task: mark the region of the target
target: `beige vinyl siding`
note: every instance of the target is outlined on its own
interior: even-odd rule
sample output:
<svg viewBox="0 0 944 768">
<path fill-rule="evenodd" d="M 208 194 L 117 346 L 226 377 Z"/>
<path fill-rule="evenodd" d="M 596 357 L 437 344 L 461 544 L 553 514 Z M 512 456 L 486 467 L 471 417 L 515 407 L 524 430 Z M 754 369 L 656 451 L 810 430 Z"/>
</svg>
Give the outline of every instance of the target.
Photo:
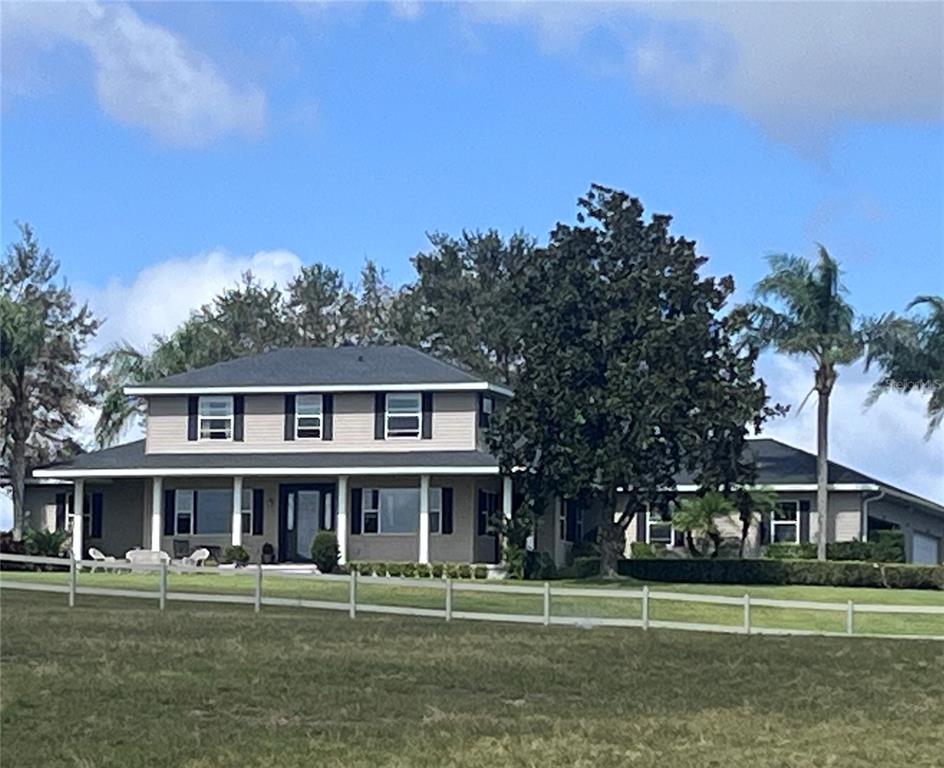
<svg viewBox="0 0 944 768">
<path fill-rule="evenodd" d="M 317 439 L 298 439 L 287 442 L 284 438 L 284 395 L 246 395 L 244 402 L 244 442 L 218 440 L 192 441 L 187 440 L 187 396 L 158 396 L 149 398 L 146 449 L 147 453 L 304 452 L 359 452 L 455 450 L 474 450 L 476 445 L 477 392 L 447 392 L 433 394 L 432 439 L 408 438 L 374 440 L 374 393 L 340 393 L 334 395 L 333 439 L 329 441 Z"/>
</svg>

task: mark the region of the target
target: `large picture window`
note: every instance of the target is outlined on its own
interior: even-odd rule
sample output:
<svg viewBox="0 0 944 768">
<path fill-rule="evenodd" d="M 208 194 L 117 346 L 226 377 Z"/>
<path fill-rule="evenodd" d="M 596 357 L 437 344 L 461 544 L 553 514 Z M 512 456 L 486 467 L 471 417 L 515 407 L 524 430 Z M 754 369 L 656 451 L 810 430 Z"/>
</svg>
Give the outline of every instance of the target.
<svg viewBox="0 0 944 768">
<path fill-rule="evenodd" d="M 297 439 L 312 438 L 320 439 L 322 435 L 322 396 L 317 394 L 296 395 L 295 408 L 295 435 Z"/>
<path fill-rule="evenodd" d="M 382 488 L 380 489 L 364 489 L 362 496 L 362 532 L 366 534 L 401 534 L 414 533 L 418 530 L 419 510 L 419 488 Z"/>
<path fill-rule="evenodd" d="M 198 407 L 198 432 L 200 440 L 231 440 L 233 436 L 234 410 L 233 396 L 200 396 Z"/>
<path fill-rule="evenodd" d="M 798 500 L 780 501 L 771 516 L 771 542 L 799 543 L 799 518 L 800 504 Z"/>
<path fill-rule="evenodd" d="M 386 397 L 386 438 L 420 438 L 422 412 L 421 395 L 417 393 L 388 393 Z"/>
<path fill-rule="evenodd" d="M 175 491 L 174 520 L 174 535 L 209 535 L 230 533 L 232 525 L 233 493 L 231 489 L 179 489 Z M 253 504 L 252 489 L 243 489 L 241 497 L 241 525 L 243 533 L 251 533 Z"/>
<path fill-rule="evenodd" d="M 674 545 L 674 531 L 671 520 L 664 520 L 659 513 L 654 513 L 647 510 L 646 517 L 646 542 L 650 544 L 657 544 L 672 548 Z"/>
</svg>

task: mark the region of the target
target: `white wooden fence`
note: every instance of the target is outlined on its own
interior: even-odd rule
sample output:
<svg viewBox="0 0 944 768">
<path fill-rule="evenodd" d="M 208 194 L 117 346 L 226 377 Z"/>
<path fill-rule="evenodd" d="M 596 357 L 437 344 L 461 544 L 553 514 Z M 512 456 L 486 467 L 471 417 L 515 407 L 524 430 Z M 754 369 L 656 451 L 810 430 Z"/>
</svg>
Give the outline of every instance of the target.
<svg viewBox="0 0 944 768">
<path fill-rule="evenodd" d="M 0 562 L 68 567 L 68 584 L 24 580 L 20 570 L 15 578 L 8 578 L 10 571 L 0 571 L 0 589 L 7 589 L 68 594 L 68 605 L 73 608 L 79 595 L 156 600 L 163 611 L 169 601 L 252 605 L 257 614 L 263 606 L 294 607 L 346 611 L 353 620 L 359 613 L 386 614 L 437 618 L 449 621 L 456 619 L 544 625 L 597 626 L 671 629 L 752 635 L 789 635 L 861 637 L 944 641 L 944 635 L 895 633 L 891 634 L 856 632 L 856 616 L 866 614 L 941 615 L 944 628 L 944 595 L 940 605 L 896 605 L 872 603 L 787 600 L 739 596 L 728 596 L 654 590 L 649 587 L 616 589 L 559 587 L 545 581 L 542 586 L 443 579 L 310 574 L 277 572 L 278 578 L 347 583 L 347 601 L 338 601 L 263 595 L 264 567 L 259 565 L 238 569 L 194 567 L 176 564 L 144 565 L 125 562 L 71 561 L 56 558 L 0 554 Z M 760 626 L 752 622 L 753 608 L 780 608 L 841 613 L 845 618 L 845 632 Z M 744 621 L 739 625 L 651 619 L 652 605 L 658 601 L 740 606 Z M 521 614 L 500 612 L 456 610 L 452 607 L 456 592 L 480 592 L 504 595 L 528 595 L 543 598 L 543 613 Z M 443 591 L 443 608 L 430 608 L 370 603 L 357 600 L 359 584 L 385 585 L 400 588 L 438 589 Z M 638 617 L 559 616 L 552 613 L 554 597 L 637 600 L 642 604 Z M 168 574 L 226 575 L 254 576 L 253 595 L 168 590 Z M 79 570 L 120 572 L 124 571 L 158 573 L 157 590 L 90 586 L 77 584 Z"/>
</svg>

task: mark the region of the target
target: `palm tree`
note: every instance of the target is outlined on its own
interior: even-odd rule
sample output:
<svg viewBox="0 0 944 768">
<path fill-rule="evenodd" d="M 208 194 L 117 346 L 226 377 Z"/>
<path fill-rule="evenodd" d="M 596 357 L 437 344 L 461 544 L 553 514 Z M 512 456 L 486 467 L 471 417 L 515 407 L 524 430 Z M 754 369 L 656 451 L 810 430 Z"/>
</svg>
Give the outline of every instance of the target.
<svg viewBox="0 0 944 768">
<path fill-rule="evenodd" d="M 846 290 L 841 282 L 839 265 L 820 244 L 815 264 L 799 257 L 781 254 L 769 256 L 770 273 L 755 286 L 756 301 L 751 306 L 754 340 L 762 347 L 771 347 L 781 353 L 811 357 L 815 364 L 814 385 L 807 397 L 816 391 L 818 399 L 817 430 L 817 479 L 818 559 L 825 560 L 826 552 L 828 501 L 827 491 L 828 473 L 828 434 L 829 400 L 838 375 L 837 366 L 852 363 L 862 355 L 864 346 L 861 332 L 855 328 L 855 312 L 844 297 Z"/>
<path fill-rule="evenodd" d="M 892 390 L 908 393 L 914 391 L 926 391 L 930 394 L 927 407 L 928 427 L 926 439 L 944 422 L 944 296 L 918 296 L 906 307 L 906 311 L 924 305 L 930 309 L 928 315 L 909 318 L 889 314 L 869 323 L 867 330 L 866 370 L 875 362 L 881 370 L 880 378 L 869 395 L 867 405 L 871 406 L 884 393 Z"/>
</svg>

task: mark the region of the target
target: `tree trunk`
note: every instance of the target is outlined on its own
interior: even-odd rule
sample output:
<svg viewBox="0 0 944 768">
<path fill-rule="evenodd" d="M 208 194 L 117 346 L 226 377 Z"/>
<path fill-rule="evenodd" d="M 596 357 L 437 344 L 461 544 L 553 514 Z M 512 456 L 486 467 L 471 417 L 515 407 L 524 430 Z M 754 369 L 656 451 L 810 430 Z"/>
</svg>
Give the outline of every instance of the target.
<svg viewBox="0 0 944 768">
<path fill-rule="evenodd" d="M 606 522 L 601 524 L 598 529 L 598 539 L 600 547 L 601 561 L 601 575 L 608 578 L 618 576 L 618 562 L 624 556 L 626 536 L 626 529 L 632 516 L 625 521 L 621 520 L 617 522 Z"/>
<path fill-rule="evenodd" d="M 821 366 L 817 373 L 818 410 L 817 427 L 817 560 L 826 561 L 826 549 L 828 534 L 828 430 L 829 402 L 832 386 L 835 380 L 835 373 L 825 366 Z"/>
<path fill-rule="evenodd" d="M 26 464 L 25 449 L 25 440 L 15 440 L 11 452 L 11 463 L 10 468 L 13 502 L 13 541 L 20 541 L 23 536 L 25 524 L 25 510 L 24 505 Z"/>
</svg>

